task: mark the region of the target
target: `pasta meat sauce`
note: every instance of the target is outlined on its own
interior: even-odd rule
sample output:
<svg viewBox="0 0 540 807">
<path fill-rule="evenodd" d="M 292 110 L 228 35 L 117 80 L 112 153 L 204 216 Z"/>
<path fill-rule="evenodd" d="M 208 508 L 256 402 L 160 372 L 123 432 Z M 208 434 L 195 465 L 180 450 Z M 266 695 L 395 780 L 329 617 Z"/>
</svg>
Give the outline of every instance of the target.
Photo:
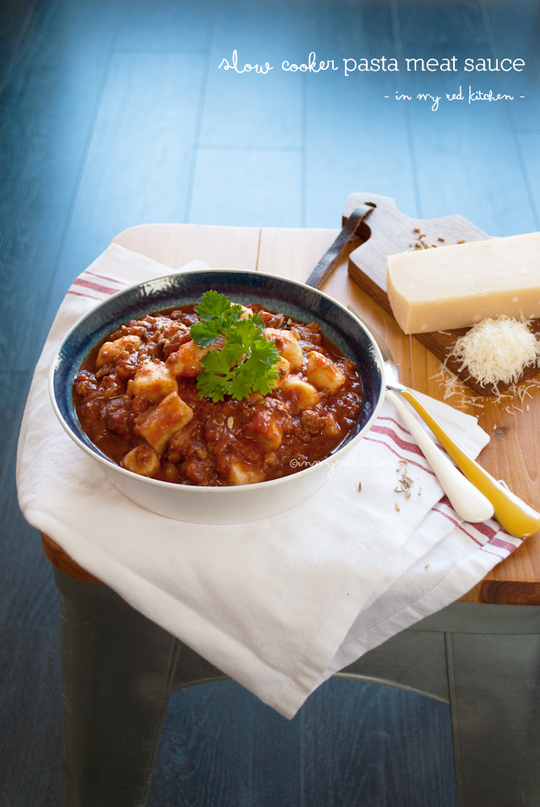
<svg viewBox="0 0 540 807">
<path fill-rule="evenodd" d="M 304 324 L 255 305 L 242 306 L 241 319 L 251 318 L 260 324 L 260 337 L 276 346 L 273 376 L 266 384 L 268 392 L 252 391 L 239 399 L 227 394 L 219 401 L 201 393 L 200 384 L 207 353 L 222 350 L 225 340 L 220 336 L 209 347 L 200 347 L 189 332 L 200 319 L 193 306 L 162 310 L 127 323 L 111 334 L 86 357 L 74 381 L 74 400 L 80 424 L 93 443 L 114 462 L 135 473 L 173 483 L 203 486 L 225 486 L 255 483 L 288 475 L 328 457 L 347 438 L 362 408 L 362 384 L 354 363 L 347 359 L 321 333 L 317 323 Z"/>
</svg>

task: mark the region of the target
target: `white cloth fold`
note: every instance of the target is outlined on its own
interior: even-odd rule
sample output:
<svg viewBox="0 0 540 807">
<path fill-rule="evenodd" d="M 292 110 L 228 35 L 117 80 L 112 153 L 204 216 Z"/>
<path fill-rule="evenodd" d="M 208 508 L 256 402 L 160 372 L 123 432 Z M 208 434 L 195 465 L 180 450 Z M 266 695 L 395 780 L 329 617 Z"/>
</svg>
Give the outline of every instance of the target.
<svg viewBox="0 0 540 807">
<path fill-rule="evenodd" d="M 319 683 L 392 635 L 459 598 L 521 544 L 492 521 L 476 525 L 462 523 L 449 504 L 423 456 L 388 401 L 372 429 L 340 464 L 328 463 L 328 480 L 315 496 L 283 514 L 251 524 L 215 526 L 180 523 L 151 513 L 130 502 L 110 484 L 100 467 L 71 441 L 55 418 L 47 390 L 48 369 L 55 350 L 68 329 L 98 301 L 124 286 L 170 272 L 168 268 L 114 244 L 74 281 L 60 309 L 36 369 L 23 420 L 18 452 L 17 479 L 20 507 L 28 521 L 51 537 L 83 567 L 113 588 L 133 606 L 165 628 L 287 717 L 291 717 Z M 422 399 L 468 453 L 475 457 L 489 440 L 474 418 L 423 395 Z M 407 460 L 407 473 L 414 481 L 411 498 L 395 491 L 399 460 Z M 193 262 L 184 269 L 205 267 L 201 262 Z"/>
</svg>

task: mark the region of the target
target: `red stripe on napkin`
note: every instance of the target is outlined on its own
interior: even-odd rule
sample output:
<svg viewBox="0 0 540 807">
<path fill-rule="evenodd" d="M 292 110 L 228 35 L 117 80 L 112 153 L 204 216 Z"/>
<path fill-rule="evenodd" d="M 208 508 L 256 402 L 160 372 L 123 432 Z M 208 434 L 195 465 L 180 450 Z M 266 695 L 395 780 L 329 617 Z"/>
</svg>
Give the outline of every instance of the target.
<svg viewBox="0 0 540 807">
<path fill-rule="evenodd" d="M 108 276 L 104 276 L 91 271 L 87 269 L 83 274 L 89 274 L 95 277 L 97 277 L 122 286 L 130 285 L 126 281 L 122 281 L 118 279 Z"/>
<path fill-rule="evenodd" d="M 384 446 L 395 455 L 399 459 L 403 459 L 403 456 L 394 449 L 383 440 L 378 440 L 367 436 L 362 439 L 366 441 L 378 443 Z M 414 465 L 427 473 L 433 476 L 435 476 L 434 472 L 412 459 L 408 459 L 407 461 L 410 465 Z M 373 432 L 374 426 L 371 431 Z"/>
<path fill-rule="evenodd" d="M 81 286 L 100 292 L 110 295 L 115 293 L 119 290 L 112 288 L 108 287 L 89 281 L 85 280 L 79 277 L 73 281 L 73 285 L 77 285 Z"/>
<path fill-rule="evenodd" d="M 492 546 L 496 546 L 509 552 L 510 554 L 515 551 L 517 547 L 509 542 L 497 537 L 495 537 L 488 543 Z"/>
<path fill-rule="evenodd" d="M 464 528 L 464 526 L 449 514 L 438 508 L 438 506 L 434 506 L 433 510 L 437 512 L 446 518 L 452 523 L 466 535 L 475 543 L 481 547 L 485 545 L 481 541 L 472 535 L 470 531 Z"/>
<path fill-rule="evenodd" d="M 484 522 L 480 522 L 475 525 L 475 529 L 487 537 L 491 540 L 497 535 L 497 531 Z"/>
<path fill-rule="evenodd" d="M 396 426 L 398 427 L 409 436 L 410 436 L 410 432 L 404 426 L 394 419 L 390 417 L 384 416 L 379 416 L 378 420 L 384 420 L 388 421 L 392 423 Z"/>
<path fill-rule="evenodd" d="M 372 431 L 378 433 L 387 435 L 402 449 L 417 455 L 424 456 L 419 447 L 414 443 L 408 442 L 404 440 L 392 429 L 388 427 L 375 424 L 372 428 Z"/>
</svg>

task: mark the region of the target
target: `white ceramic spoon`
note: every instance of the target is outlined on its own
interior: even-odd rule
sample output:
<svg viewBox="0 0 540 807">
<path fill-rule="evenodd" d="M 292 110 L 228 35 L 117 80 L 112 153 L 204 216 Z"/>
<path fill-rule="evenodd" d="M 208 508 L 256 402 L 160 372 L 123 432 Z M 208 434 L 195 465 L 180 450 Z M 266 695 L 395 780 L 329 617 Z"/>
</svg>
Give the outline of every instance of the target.
<svg viewBox="0 0 540 807">
<path fill-rule="evenodd" d="M 439 449 L 422 427 L 399 395 L 391 389 L 387 389 L 386 396 L 394 405 L 406 426 L 416 441 L 440 482 L 457 514 L 467 521 L 474 523 L 483 521 L 494 516 L 494 509 L 491 503 L 456 467 L 444 452 Z"/>
</svg>

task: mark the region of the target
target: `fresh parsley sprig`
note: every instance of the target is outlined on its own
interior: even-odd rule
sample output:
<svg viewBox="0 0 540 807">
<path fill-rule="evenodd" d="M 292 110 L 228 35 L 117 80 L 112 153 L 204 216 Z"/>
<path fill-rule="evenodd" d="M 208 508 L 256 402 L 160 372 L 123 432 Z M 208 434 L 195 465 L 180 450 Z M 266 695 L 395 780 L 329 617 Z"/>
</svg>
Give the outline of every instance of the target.
<svg viewBox="0 0 540 807">
<path fill-rule="evenodd" d="M 191 337 L 199 346 L 205 348 L 221 339 L 226 340 L 219 348 L 210 350 L 201 360 L 204 370 L 197 377 L 198 395 L 210 397 L 213 402 L 222 401 L 227 394 L 240 401 L 254 391 L 267 394 L 278 375 L 276 365 L 280 356 L 273 342 L 266 340 L 263 335 L 264 322 L 258 314 L 242 319 L 243 309 L 241 305 L 231 303 L 227 297 L 212 289 L 202 295 L 201 303 L 194 307 L 201 321 L 193 325 L 190 330 Z"/>
</svg>

